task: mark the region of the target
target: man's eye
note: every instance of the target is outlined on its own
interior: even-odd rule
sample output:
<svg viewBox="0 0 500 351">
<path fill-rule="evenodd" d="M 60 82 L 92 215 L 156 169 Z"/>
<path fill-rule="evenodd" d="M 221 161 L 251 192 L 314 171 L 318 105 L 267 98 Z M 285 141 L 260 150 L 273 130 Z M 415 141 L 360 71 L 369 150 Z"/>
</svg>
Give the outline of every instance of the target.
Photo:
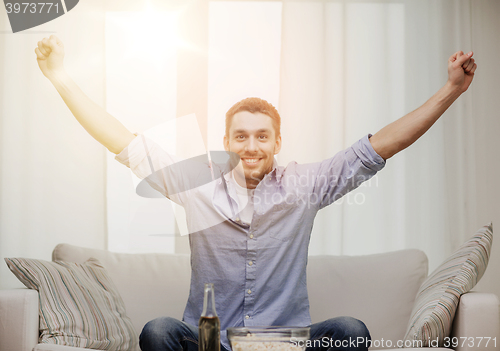
<svg viewBox="0 0 500 351">
<path fill-rule="evenodd" d="M 244 139 L 244 136 L 242 135 L 240 135 L 235 138 L 239 139 Z"/>
<path fill-rule="evenodd" d="M 267 139 L 267 136 L 266 135 L 262 135 L 258 137 L 261 139 Z"/>
</svg>

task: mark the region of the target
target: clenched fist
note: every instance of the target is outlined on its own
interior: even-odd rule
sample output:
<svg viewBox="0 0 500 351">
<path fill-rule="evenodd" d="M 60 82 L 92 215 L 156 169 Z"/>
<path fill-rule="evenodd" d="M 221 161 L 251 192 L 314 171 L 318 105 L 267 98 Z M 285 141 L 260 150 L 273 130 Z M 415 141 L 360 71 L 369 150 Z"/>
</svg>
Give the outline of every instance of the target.
<svg viewBox="0 0 500 351">
<path fill-rule="evenodd" d="M 37 61 L 40 68 L 43 74 L 49 79 L 56 74 L 64 70 L 63 62 L 64 54 L 64 46 L 62 42 L 55 35 L 51 35 L 50 38 L 45 38 L 38 42 L 38 47 L 34 49 L 37 56 Z"/>
<path fill-rule="evenodd" d="M 463 51 L 455 52 L 449 59 L 448 64 L 448 82 L 461 93 L 465 92 L 468 88 L 472 81 L 474 76 L 474 73 L 477 67 L 473 58 L 472 59 L 473 53 L 472 51 L 467 54 L 464 54 Z"/>
</svg>

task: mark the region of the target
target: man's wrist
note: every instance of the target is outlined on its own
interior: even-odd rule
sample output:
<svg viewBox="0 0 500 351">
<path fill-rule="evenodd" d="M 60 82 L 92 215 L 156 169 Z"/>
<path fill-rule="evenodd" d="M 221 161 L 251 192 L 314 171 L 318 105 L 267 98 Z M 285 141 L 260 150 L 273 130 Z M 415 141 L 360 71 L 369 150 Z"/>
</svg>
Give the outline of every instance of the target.
<svg viewBox="0 0 500 351">
<path fill-rule="evenodd" d="M 444 87 L 444 89 L 447 95 L 448 95 L 454 99 L 456 99 L 463 93 L 460 88 L 460 87 L 454 84 L 449 81 L 447 81 Z"/>
<path fill-rule="evenodd" d="M 64 68 L 61 69 L 52 71 L 47 73 L 46 77 L 54 84 L 66 80 L 68 76 L 67 73 Z"/>
<path fill-rule="evenodd" d="M 53 85 L 60 93 L 64 90 L 65 90 L 70 86 L 71 80 L 70 76 L 67 73 L 64 69 L 56 71 L 50 73 L 47 77 Z"/>
</svg>

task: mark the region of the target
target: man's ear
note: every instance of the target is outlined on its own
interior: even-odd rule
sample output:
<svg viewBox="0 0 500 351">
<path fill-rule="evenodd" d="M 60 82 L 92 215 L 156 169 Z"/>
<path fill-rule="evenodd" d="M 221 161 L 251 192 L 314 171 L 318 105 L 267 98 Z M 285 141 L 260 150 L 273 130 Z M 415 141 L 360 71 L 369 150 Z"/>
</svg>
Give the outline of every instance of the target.
<svg viewBox="0 0 500 351">
<path fill-rule="evenodd" d="M 276 139 L 276 143 L 274 153 L 275 155 L 279 153 L 281 149 L 282 140 L 281 137 L 281 133 Z"/>
<path fill-rule="evenodd" d="M 226 135 L 224 135 L 223 142 L 225 151 L 229 151 L 229 140 Z"/>
</svg>

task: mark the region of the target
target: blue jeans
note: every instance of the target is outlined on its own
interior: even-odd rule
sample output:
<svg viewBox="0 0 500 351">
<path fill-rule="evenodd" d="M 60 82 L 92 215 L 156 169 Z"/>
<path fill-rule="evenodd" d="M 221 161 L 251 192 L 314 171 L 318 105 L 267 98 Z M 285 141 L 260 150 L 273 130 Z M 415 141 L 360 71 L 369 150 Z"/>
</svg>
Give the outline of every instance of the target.
<svg viewBox="0 0 500 351">
<path fill-rule="evenodd" d="M 305 351 L 367 351 L 371 338 L 368 330 L 364 323 L 352 317 L 336 317 L 310 326 L 310 340 Z M 198 328 L 186 323 L 170 317 L 161 317 L 147 323 L 141 332 L 139 344 L 142 351 L 198 351 Z M 224 348 L 221 344 L 221 351 L 229 351 Z"/>
</svg>

